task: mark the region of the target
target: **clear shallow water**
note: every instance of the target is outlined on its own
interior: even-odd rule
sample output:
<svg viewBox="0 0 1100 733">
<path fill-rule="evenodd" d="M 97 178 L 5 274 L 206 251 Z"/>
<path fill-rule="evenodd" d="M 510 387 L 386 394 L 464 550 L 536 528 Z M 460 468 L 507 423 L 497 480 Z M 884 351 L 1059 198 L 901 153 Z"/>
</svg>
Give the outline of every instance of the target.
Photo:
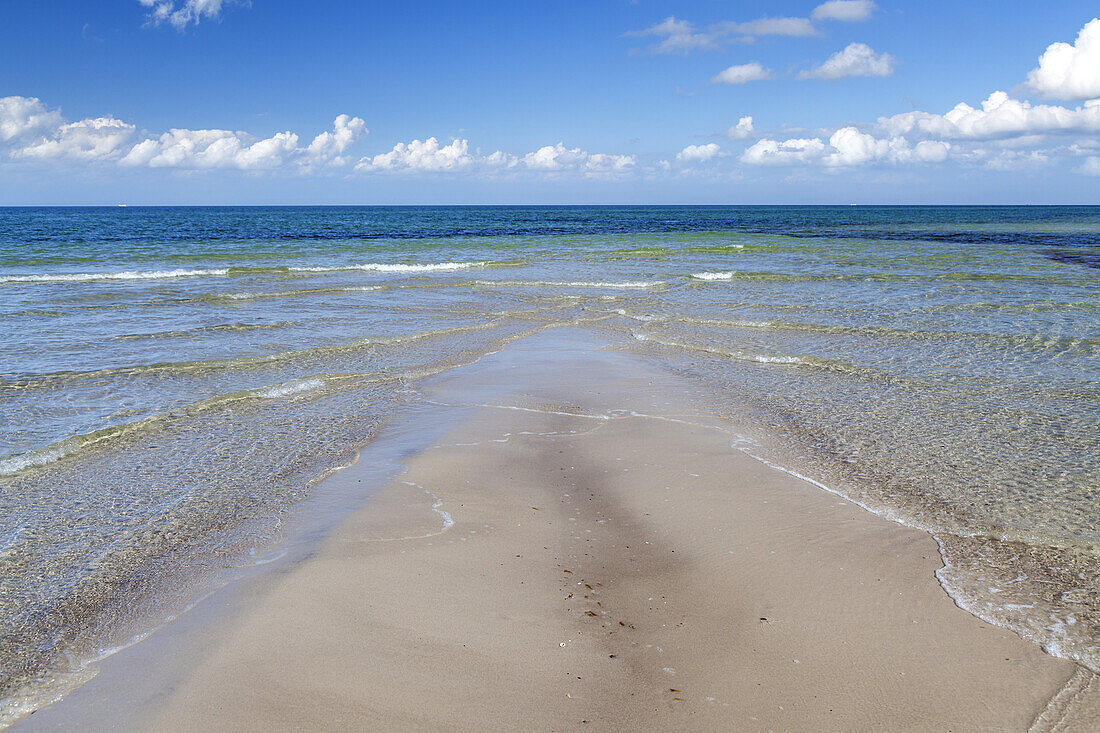
<svg viewBox="0 0 1100 733">
<path fill-rule="evenodd" d="M 403 398 L 408 380 L 462 363 L 536 329 L 567 323 L 587 324 L 707 385 L 715 414 L 748 416 L 761 428 L 756 453 L 834 488 L 872 509 L 936 533 L 949 564 L 941 578 L 962 605 L 1098 669 L 1100 649 L 1100 208 L 532 208 L 0 209 L 0 698 L 42 693 L 56 674 L 99 652 L 110 632 L 171 609 L 178 580 L 233 565 L 276 540 L 283 517 L 325 473 L 347 462 Z"/>
</svg>

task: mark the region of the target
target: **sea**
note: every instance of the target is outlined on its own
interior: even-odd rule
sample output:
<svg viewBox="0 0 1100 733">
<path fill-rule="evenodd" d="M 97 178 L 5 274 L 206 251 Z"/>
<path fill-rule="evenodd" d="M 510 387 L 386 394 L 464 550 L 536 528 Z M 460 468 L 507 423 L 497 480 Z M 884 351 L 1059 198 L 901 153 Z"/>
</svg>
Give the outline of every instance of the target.
<svg viewBox="0 0 1100 733">
<path fill-rule="evenodd" d="M 310 502 L 319 483 L 377 437 L 418 380 L 473 362 L 519 338 L 561 326 L 593 329 L 613 347 L 641 354 L 696 383 L 714 415 L 750 424 L 749 437 L 733 446 L 893 520 L 931 532 L 944 556 L 939 581 L 959 606 L 1100 672 L 1100 207 L 646 207 L 0 208 L 0 726 L 50 702 L 85 679 L 89 664 L 181 611 L 223 570 L 261 562 L 283 542 L 288 519 Z"/>
</svg>

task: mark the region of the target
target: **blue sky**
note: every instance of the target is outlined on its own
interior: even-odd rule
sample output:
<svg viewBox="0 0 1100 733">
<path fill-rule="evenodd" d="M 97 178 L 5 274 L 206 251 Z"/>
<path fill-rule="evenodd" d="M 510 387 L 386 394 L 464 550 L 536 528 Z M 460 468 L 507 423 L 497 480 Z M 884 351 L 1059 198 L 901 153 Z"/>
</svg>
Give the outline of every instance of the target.
<svg viewBox="0 0 1100 733">
<path fill-rule="evenodd" d="M 203 0 L 7 0 L 0 13 L 0 204 L 797 203 L 1100 203 L 1100 100 L 1100 7 L 1075 0 L 1054 3 L 833 0 L 829 2 L 668 2 L 609 0 L 552 3 L 318 2 Z"/>
</svg>

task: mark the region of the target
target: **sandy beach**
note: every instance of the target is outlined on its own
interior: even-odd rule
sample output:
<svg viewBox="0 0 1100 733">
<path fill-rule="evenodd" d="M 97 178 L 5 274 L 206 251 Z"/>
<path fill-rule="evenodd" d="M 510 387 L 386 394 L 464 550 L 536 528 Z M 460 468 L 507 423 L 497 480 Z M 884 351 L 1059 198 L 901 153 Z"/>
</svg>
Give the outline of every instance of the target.
<svg viewBox="0 0 1100 733">
<path fill-rule="evenodd" d="M 12 730 L 739 730 L 749 731 L 880 730 L 1096 730 L 1099 692 L 1091 674 L 959 609 L 935 580 L 941 557 L 930 535 L 884 520 L 824 490 L 767 466 L 731 446 L 740 429 L 705 413 L 705 394 L 634 355 L 602 348 L 597 336 L 558 329 L 514 344 L 481 362 L 418 385 L 418 398 L 455 423 L 438 442 L 404 459 L 407 470 L 365 494 L 361 507 L 319 538 L 302 558 L 281 563 L 223 590 L 146 641 L 104 660 L 99 675 L 66 699 L 25 719 Z M 345 493 L 364 481 L 372 455 L 368 446 L 360 463 L 327 480 Z"/>
</svg>

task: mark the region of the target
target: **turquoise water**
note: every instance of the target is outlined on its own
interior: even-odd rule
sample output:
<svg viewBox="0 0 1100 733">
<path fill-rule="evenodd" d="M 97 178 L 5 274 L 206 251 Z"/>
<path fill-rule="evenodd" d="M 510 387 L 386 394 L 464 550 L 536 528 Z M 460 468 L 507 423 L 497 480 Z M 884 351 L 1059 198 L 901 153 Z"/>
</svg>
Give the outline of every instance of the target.
<svg viewBox="0 0 1100 733">
<path fill-rule="evenodd" d="M 1098 670 L 1100 648 L 1100 208 L 794 207 L 490 208 L 147 208 L 0 209 L 0 638 L 0 697 L 21 701 L 101 650 L 112 628 L 134 629 L 182 600 L 164 588 L 259 553 L 277 539 L 284 519 L 324 474 L 348 462 L 403 399 L 405 383 L 466 362 L 525 334 L 562 324 L 585 325 L 694 379 L 712 396 L 714 414 L 745 417 L 760 431 L 751 450 L 893 518 L 935 533 L 948 564 L 940 578 L 961 605 Z"/>
</svg>

